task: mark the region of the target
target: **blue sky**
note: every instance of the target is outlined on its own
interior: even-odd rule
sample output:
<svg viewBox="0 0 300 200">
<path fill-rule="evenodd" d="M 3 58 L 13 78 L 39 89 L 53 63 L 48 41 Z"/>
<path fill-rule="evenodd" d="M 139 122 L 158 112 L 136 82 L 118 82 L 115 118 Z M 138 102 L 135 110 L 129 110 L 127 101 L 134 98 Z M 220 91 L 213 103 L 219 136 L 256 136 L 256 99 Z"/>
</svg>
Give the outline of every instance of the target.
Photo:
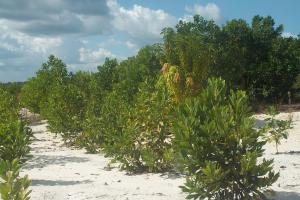
<svg viewBox="0 0 300 200">
<path fill-rule="evenodd" d="M 285 28 L 285 35 L 297 36 L 300 32 L 300 27 L 296 20 L 300 18 L 300 0 L 253 0 L 249 1 L 233 0 L 217 0 L 213 1 L 201 0 L 128 0 L 45 0 L 41 1 L 31 0 L 0 0 L 0 82 L 15 81 L 23 81 L 34 75 L 35 71 L 39 69 L 42 63 L 46 61 L 49 54 L 53 54 L 63 59 L 68 66 L 70 70 L 95 70 L 98 65 L 103 63 L 105 57 L 114 57 L 120 60 L 133 55 L 144 45 L 161 41 L 160 31 L 163 27 L 175 25 L 179 19 L 188 19 L 195 14 L 200 14 L 205 18 L 215 20 L 217 24 L 221 25 L 227 21 L 236 18 L 241 18 L 251 22 L 252 17 L 258 14 L 264 16 L 271 15 L 278 25 L 283 24 Z"/>
</svg>

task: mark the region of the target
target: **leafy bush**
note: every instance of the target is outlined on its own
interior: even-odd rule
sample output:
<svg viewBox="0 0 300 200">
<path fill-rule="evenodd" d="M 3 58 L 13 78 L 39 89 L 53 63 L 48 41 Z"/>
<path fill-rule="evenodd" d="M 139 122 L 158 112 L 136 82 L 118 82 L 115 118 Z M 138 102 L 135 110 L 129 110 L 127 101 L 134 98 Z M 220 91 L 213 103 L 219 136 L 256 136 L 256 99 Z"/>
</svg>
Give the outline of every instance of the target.
<svg viewBox="0 0 300 200">
<path fill-rule="evenodd" d="M 101 133 L 97 136 L 99 142 L 102 136 L 102 140 L 104 151 L 109 155 L 113 155 L 119 153 L 119 148 L 116 144 L 120 144 L 120 139 L 122 139 L 124 132 L 123 134 L 124 127 L 127 127 L 126 120 L 127 114 L 129 111 L 129 107 L 128 103 L 123 100 L 117 93 L 113 92 L 104 98 L 101 113 L 101 117 L 99 118 L 99 122 L 98 126 L 99 126 L 98 132 Z"/>
<path fill-rule="evenodd" d="M 163 171 L 171 168 L 173 159 L 173 141 L 174 135 L 171 129 L 171 121 L 170 116 L 171 108 L 169 98 L 158 91 L 154 92 L 146 88 L 144 88 L 137 94 L 138 98 L 135 106 L 128 112 L 128 116 L 126 118 L 126 124 L 123 129 L 123 134 L 116 145 L 119 150 L 114 156 L 114 158 L 122 163 L 122 168 L 132 172 L 139 172 L 143 171 L 154 172 Z"/>
<path fill-rule="evenodd" d="M 126 124 L 124 121 L 125 117 L 125 113 L 127 113 L 128 105 L 116 92 L 113 92 L 103 97 L 103 101 L 98 111 L 95 110 L 87 113 L 87 118 L 84 124 L 83 132 L 78 139 L 81 146 L 86 148 L 89 152 L 95 153 L 102 149 L 109 155 L 112 155 L 116 153 L 118 148 L 115 145 L 122 136 L 123 132 L 123 128 Z"/>
<path fill-rule="evenodd" d="M 270 106 L 268 110 L 268 115 L 271 117 L 266 118 L 265 121 L 266 123 L 264 127 L 263 128 L 266 133 L 267 131 L 266 138 L 268 142 L 275 142 L 276 148 L 276 153 L 278 153 L 278 146 L 280 143 L 281 139 L 287 139 L 288 135 L 288 131 L 287 130 L 293 128 L 291 127 L 292 121 L 291 115 L 290 118 L 287 120 L 280 120 L 275 118 L 279 113 L 274 106 Z"/>
<path fill-rule="evenodd" d="M 235 92 L 231 91 L 229 96 L 223 80 L 219 79 L 210 79 L 208 82 L 208 87 L 200 93 L 197 97 L 188 100 L 178 108 L 178 115 L 176 125 L 176 143 L 183 158 L 184 162 L 183 164 L 188 174 L 186 182 L 183 191 L 189 193 L 187 199 L 202 199 L 206 198 L 211 199 L 264 199 L 263 191 L 278 179 L 279 174 L 272 171 L 272 160 L 264 160 L 257 162 L 263 153 L 263 145 L 267 142 L 262 139 L 262 132 L 256 130 L 250 114 L 246 96 L 244 92 L 240 91 Z"/>
<path fill-rule="evenodd" d="M 28 154 L 30 149 L 29 146 L 32 136 L 31 129 L 27 126 L 25 122 L 19 119 L 18 112 L 18 108 L 13 98 L 6 92 L 0 90 L 0 110 L 1 108 L 0 117 L 0 159 L 11 160 L 16 159 L 14 158 L 22 159 Z"/>
<path fill-rule="evenodd" d="M 77 88 L 74 84 L 70 83 L 66 85 L 59 85 L 53 88 L 51 97 L 49 97 L 49 101 L 47 111 L 47 117 L 49 125 L 49 130 L 53 132 L 61 134 L 65 142 L 73 145 L 78 135 L 82 132 L 82 128 L 85 114 L 85 97 L 83 97 L 82 91 Z"/>
<path fill-rule="evenodd" d="M 9 161 L 0 160 L 0 191 L 1 199 L 6 200 L 29 200 L 31 191 L 29 188 L 31 181 L 29 180 L 27 175 L 23 177 L 20 177 L 19 174 L 20 170 L 20 166 L 17 159 L 13 159 L 15 160 Z"/>
<path fill-rule="evenodd" d="M 19 119 L 18 111 L 18 107 L 16 103 L 16 99 L 12 97 L 6 92 L 0 89 L 0 156 L 0 191 L 1 199 L 6 200 L 28 200 L 30 192 L 28 189 L 30 182 L 27 176 L 20 178 L 19 175 L 20 165 L 18 164 L 19 160 L 23 161 L 25 157 L 29 152 L 30 148 L 29 145 L 31 140 L 32 134 L 31 129 L 27 126 L 25 122 Z"/>
<path fill-rule="evenodd" d="M 17 105 L 14 98 L 7 92 L 1 89 L 0 90 L 0 123 L 5 123 L 15 119 L 19 116 L 18 115 Z"/>
<path fill-rule="evenodd" d="M 30 149 L 29 145 L 31 141 L 32 135 L 31 129 L 26 125 L 24 121 L 18 120 L 13 120 L 15 121 L 8 122 L 4 124 L 0 123 L 0 158 L 6 160 L 12 161 L 13 159 L 17 158 L 21 160 L 25 159 L 27 154 L 29 153 Z"/>
</svg>

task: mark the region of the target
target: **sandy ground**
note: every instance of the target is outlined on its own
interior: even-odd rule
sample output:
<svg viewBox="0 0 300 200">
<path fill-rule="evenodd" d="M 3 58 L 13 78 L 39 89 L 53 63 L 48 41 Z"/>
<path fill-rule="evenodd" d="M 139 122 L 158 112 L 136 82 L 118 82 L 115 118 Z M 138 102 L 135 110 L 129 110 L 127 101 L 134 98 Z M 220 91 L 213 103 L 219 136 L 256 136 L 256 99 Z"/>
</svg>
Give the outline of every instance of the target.
<svg viewBox="0 0 300 200">
<path fill-rule="evenodd" d="M 88 154 L 83 150 L 73 150 L 64 146 L 60 137 L 52 133 L 47 132 L 45 120 L 44 121 L 31 126 L 36 139 L 32 144 L 32 159 L 28 160 L 23 168 L 22 174 L 28 174 L 32 182 L 32 192 L 31 199 L 36 200 L 48 200 L 52 199 L 59 200 L 83 200 L 88 199 L 127 200 L 165 200 L 170 199 L 175 200 L 184 199 L 185 195 L 181 193 L 179 186 L 183 184 L 184 180 L 183 178 L 173 174 L 152 174 L 128 175 L 124 172 L 120 172 L 117 168 L 107 169 L 107 165 L 110 159 L 98 154 Z"/>
<path fill-rule="evenodd" d="M 124 200 L 174 200 L 185 199 L 185 194 L 181 193 L 179 186 L 184 183 L 184 177 L 172 174 L 154 174 L 128 175 L 124 172 L 120 172 L 117 168 L 109 169 L 107 167 L 109 160 L 102 155 L 88 154 L 83 150 L 76 150 L 65 147 L 60 137 L 47 131 L 46 126 L 46 122 L 42 121 L 31 126 L 36 138 L 32 144 L 32 158 L 28 160 L 23 168 L 22 174 L 28 174 L 32 181 L 32 192 L 31 199 L 36 200 L 49 200 L 47 199 L 64 200 L 72 199 L 81 200 L 85 199 Z M 269 199 L 284 200 L 300 200 L 300 112 L 293 113 L 294 127 L 290 132 L 288 140 L 283 141 L 279 148 L 280 154 L 275 154 L 275 144 L 266 144 L 265 158 L 274 158 L 274 169 L 280 172 L 280 179 L 271 187 L 276 191 L 277 195 Z M 256 116 L 258 123 L 263 123 L 263 115 Z M 287 114 L 280 114 L 281 119 L 287 117 Z"/>
<path fill-rule="evenodd" d="M 289 132 L 289 136 L 287 140 L 282 140 L 279 146 L 279 154 L 276 154 L 276 149 L 275 144 L 269 143 L 265 146 L 265 158 L 270 159 L 274 159 L 274 171 L 280 172 L 280 176 L 276 183 L 273 184 L 272 188 L 276 193 L 277 195 L 270 199 L 281 200 L 300 200 L 300 112 L 292 112 L 293 120 L 293 128 Z M 288 113 L 280 113 L 276 118 L 283 119 L 288 119 Z M 266 115 L 260 115 L 255 117 L 259 123 L 263 123 L 263 119 Z"/>
</svg>

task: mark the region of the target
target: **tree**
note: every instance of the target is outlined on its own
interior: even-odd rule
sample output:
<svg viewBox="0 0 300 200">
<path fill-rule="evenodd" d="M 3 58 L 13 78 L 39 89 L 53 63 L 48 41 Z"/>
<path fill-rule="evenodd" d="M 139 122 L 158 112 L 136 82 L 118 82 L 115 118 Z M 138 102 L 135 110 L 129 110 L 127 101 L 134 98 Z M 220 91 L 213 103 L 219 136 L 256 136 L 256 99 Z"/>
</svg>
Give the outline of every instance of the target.
<svg viewBox="0 0 300 200">
<path fill-rule="evenodd" d="M 117 79 L 116 69 L 118 65 L 118 63 L 116 59 L 112 59 L 106 58 L 104 64 L 99 66 L 98 67 L 98 71 L 95 76 L 96 76 L 98 84 L 99 84 L 100 88 L 107 91 L 111 91 L 114 83 L 116 83 Z"/>
<path fill-rule="evenodd" d="M 233 19 L 235 20 L 228 21 L 222 28 L 220 33 L 216 35 L 217 44 L 216 53 L 217 51 L 216 61 L 215 65 L 213 69 L 213 74 L 220 76 L 230 85 L 235 88 L 246 89 L 249 84 L 246 76 L 245 76 L 249 66 L 252 61 L 251 56 L 252 54 L 250 46 L 253 42 L 251 33 L 251 29 L 245 20 L 239 19 Z"/>
<path fill-rule="evenodd" d="M 199 89 L 204 87 L 206 83 L 207 79 L 211 72 L 215 61 L 215 37 L 219 31 L 219 27 L 212 21 L 208 21 L 201 17 L 196 15 L 192 22 L 180 21 L 176 26 L 176 31 L 171 28 L 165 28 L 162 32 L 164 40 L 164 48 L 166 56 L 166 60 L 170 66 L 177 66 L 182 69 L 186 77 L 190 77 L 194 83 L 194 87 Z"/>
<path fill-rule="evenodd" d="M 44 88 L 41 88 L 46 86 L 41 86 L 37 78 L 35 76 L 27 81 L 21 89 L 20 97 L 21 101 L 21 104 L 28 109 L 35 113 L 40 113 L 40 105 L 45 94 L 41 93 L 41 90 L 39 90 Z"/>
</svg>

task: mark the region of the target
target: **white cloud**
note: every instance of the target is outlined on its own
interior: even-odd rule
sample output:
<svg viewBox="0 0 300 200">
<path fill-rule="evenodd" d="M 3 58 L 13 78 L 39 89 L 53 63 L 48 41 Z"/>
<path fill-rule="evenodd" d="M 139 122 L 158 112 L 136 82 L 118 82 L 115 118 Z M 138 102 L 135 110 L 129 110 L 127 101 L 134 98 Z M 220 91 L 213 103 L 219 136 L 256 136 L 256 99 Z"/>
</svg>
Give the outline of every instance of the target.
<svg viewBox="0 0 300 200">
<path fill-rule="evenodd" d="M 52 35 L 75 34 L 87 35 L 92 34 L 101 34 L 108 31 L 109 26 L 109 11 L 106 0 L 86 0 L 82 1 L 66 0 L 42 0 L 44 1 L 29 0 L 24 1 L 16 0 L 2 1 L 0 3 L 0 18 L 8 20 L 14 23 L 15 29 L 29 34 L 42 35 Z"/>
<path fill-rule="evenodd" d="M 98 47 L 103 48 L 108 48 L 120 45 L 122 45 L 122 42 L 118 40 L 114 37 L 111 37 L 107 38 L 107 39 L 103 41 L 98 44 Z"/>
<path fill-rule="evenodd" d="M 86 45 L 90 42 L 88 40 L 84 39 L 80 40 L 81 43 L 85 45 Z"/>
<path fill-rule="evenodd" d="M 157 40 L 162 37 L 160 35 L 162 29 L 167 26 L 172 26 L 176 24 L 176 18 L 170 15 L 162 10 L 155 10 L 151 9 L 138 5 L 133 5 L 133 8 L 127 9 L 119 5 L 116 0 L 109 0 L 107 4 L 110 9 L 111 13 L 113 17 L 112 24 L 114 28 L 120 31 L 123 31 L 127 33 L 133 38 L 141 40 Z"/>
<path fill-rule="evenodd" d="M 290 37 L 297 38 L 297 35 L 294 34 L 289 32 L 283 32 L 282 35 L 282 37 L 289 38 Z"/>
<path fill-rule="evenodd" d="M 0 19 L 0 60 L 2 64 L 0 67 L 0 81 L 22 81 L 31 76 L 32 76 L 37 69 L 48 56 L 50 54 L 55 54 L 58 48 L 62 44 L 63 40 L 59 37 L 41 36 L 32 36 L 17 30 L 6 20 Z"/>
<path fill-rule="evenodd" d="M 49 53 L 48 51 L 53 49 L 58 46 L 62 43 L 62 39 L 59 37 L 45 37 L 31 36 L 16 30 L 12 29 L 7 25 L 7 21 L 3 20 L 0 20 L 0 42 L 2 43 L 1 47 L 4 48 L 9 51 L 23 53 L 39 53 L 44 54 Z"/>
<path fill-rule="evenodd" d="M 0 81 L 15 80 L 24 80 L 30 76 L 32 76 L 41 64 L 46 61 L 49 54 L 53 54 L 61 58 L 67 63 L 71 63 L 71 68 L 76 70 L 81 69 L 93 69 L 104 61 L 105 57 L 115 57 L 119 59 L 125 59 L 125 57 L 134 55 L 141 46 L 161 41 L 161 30 L 165 27 L 173 27 L 179 20 L 165 11 L 160 9 L 153 9 L 138 5 L 132 5 L 129 7 L 125 7 L 119 4 L 117 0 L 86 0 L 82 1 L 66 0 L 46 0 L 42 1 L 30 0 L 23 1 L 17 0 L 0 1 Z M 195 14 L 199 14 L 205 17 L 217 20 L 221 17 L 219 9 L 215 4 L 199 5 L 198 4 L 186 8 L 186 18 L 191 18 Z"/>
<path fill-rule="evenodd" d="M 79 61 L 83 63 L 98 63 L 98 64 L 104 61 L 105 58 L 107 57 L 111 58 L 112 57 L 117 57 L 109 51 L 105 49 L 101 48 L 98 49 L 94 51 L 90 49 L 84 48 L 80 48 L 79 51 L 79 57 L 80 55 Z"/>
<path fill-rule="evenodd" d="M 133 49 L 137 48 L 137 45 L 130 41 L 126 41 L 125 44 L 129 49 Z"/>
<path fill-rule="evenodd" d="M 189 21 L 192 19 L 193 15 L 199 15 L 207 19 L 211 19 L 215 21 L 219 20 L 220 18 L 220 10 L 218 6 L 216 4 L 212 3 L 209 3 L 205 5 L 195 4 L 191 7 L 192 6 L 187 6 L 185 10 L 189 13 L 183 17 L 183 20 Z"/>
</svg>

